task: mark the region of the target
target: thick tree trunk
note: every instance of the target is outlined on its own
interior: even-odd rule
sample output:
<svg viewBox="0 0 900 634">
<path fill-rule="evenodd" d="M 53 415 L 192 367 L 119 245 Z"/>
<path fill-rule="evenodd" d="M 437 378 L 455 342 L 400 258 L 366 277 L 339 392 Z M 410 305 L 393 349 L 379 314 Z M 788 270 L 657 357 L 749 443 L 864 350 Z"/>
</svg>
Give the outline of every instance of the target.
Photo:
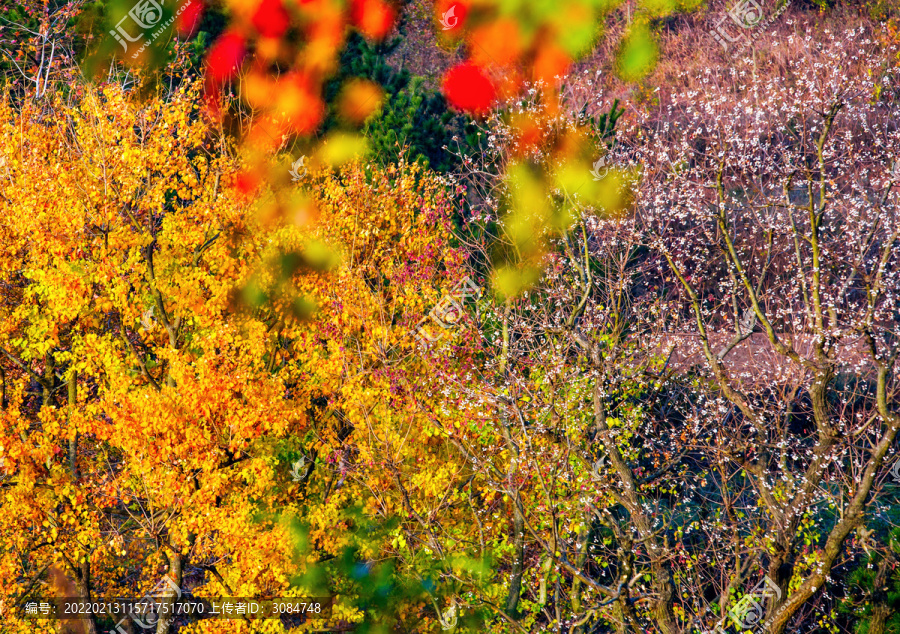
<svg viewBox="0 0 900 634">
<path fill-rule="evenodd" d="M 78 595 L 79 600 L 89 603 L 92 599 L 90 590 L 91 580 L 90 562 L 85 555 L 84 561 L 80 563 L 79 568 L 73 571 L 75 578 L 75 585 Z M 93 615 L 86 615 L 86 617 L 78 622 L 82 625 L 82 631 L 86 634 L 98 634 L 99 631 Z"/>
<path fill-rule="evenodd" d="M 158 597 L 159 611 L 160 616 L 157 622 L 156 634 L 169 634 L 171 630 L 171 626 L 174 621 L 175 608 L 175 604 L 180 596 L 183 582 L 183 558 L 180 552 L 173 548 L 170 552 L 166 552 L 166 556 L 169 564 L 169 569 L 167 575 L 177 588 L 167 588 L 162 596 Z"/>
<path fill-rule="evenodd" d="M 885 628 L 887 619 L 894 611 L 888 606 L 884 604 L 876 604 L 873 609 L 872 615 L 868 623 L 867 634 L 885 634 Z"/>
<path fill-rule="evenodd" d="M 665 634 L 678 634 L 677 620 L 672 606 L 675 594 L 675 587 L 670 570 L 656 560 L 651 567 L 653 574 L 653 589 L 658 598 L 653 608 L 654 619 Z"/>
<path fill-rule="evenodd" d="M 872 601 L 873 609 L 868 624 L 867 634 L 885 634 L 887 621 L 894 611 L 888 603 L 887 585 L 890 575 L 896 563 L 896 557 L 890 551 L 888 555 L 880 561 L 873 584 Z"/>
<path fill-rule="evenodd" d="M 594 385 L 594 422 L 596 433 L 603 443 L 611 462 L 623 486 L 621 496 L 623 504 L 631 517 L 631 521 L 641 538 L 646 541 L 652 576 L 651 586 L 654 597 L 651 612 L 656 625 L 662 634 L 679 634 L 676 615 L 673 608 L 675 589 L 671 572 L 663 560 L 669 550 L 667 543 L 660 545 L 650 519 L 641 504 L 640 496 L 637 491 L 637 484 L 633 473 L 626 463 L 612 435 L 606 418 L 604 402 L 601 392 L 602 387 L 598 381 Z"/>
<path fill-rule="evenodd" d="M 587 557 L 587 546 L 590 540 L 591 532 L 589 528 L 581 530 L 577 538 L 577 548 L 575 562 L 576 567 L 582 570 L 585 565 Z M 572 581 L 572 585 L 570 599 L 573 610 L 578 615 L 581 611 L 581 580 L 575 576 Z M 592 518 L 588 516 L 587 520 L 589 524 Z"/>
</svg>

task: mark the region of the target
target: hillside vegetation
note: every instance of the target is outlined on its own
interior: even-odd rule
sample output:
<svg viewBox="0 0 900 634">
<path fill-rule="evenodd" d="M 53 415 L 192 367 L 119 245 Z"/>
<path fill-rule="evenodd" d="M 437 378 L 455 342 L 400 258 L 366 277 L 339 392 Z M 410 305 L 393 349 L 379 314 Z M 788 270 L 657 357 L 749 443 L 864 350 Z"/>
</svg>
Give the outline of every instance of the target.
<svg viewBox="0 0 900 634">
<path fill-rule="evenodd" d="M 700 4 L 693 2 L 430 3 L 241 1 L 207 4 L 102 2 L 0 4 L 0 633 L 561 632 L 573 634 L 900 634 L 900 381 L 900 12 L 887 1 Z M 183 606 L 291 597 L 305 606 L 305 616 L 208 618 Z M 128 597 L 145 611 L 83 610 L 79 619 L 50 618 L 54 599 L 90 606 Z"/>
</svg>

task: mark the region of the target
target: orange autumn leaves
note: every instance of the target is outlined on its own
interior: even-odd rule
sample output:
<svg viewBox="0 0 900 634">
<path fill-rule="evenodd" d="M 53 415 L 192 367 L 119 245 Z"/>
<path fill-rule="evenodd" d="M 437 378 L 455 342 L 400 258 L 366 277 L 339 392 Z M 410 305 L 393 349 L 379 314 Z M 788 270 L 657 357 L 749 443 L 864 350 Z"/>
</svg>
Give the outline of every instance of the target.
<svg viewBox="0 0 900 634">
<path fill-rule="evenodd" d="M 396 33 L 405 8 L 400 0 L 226 0 L 224 9 L 229 24 L 210 49 L 206 57 L 207 97 L 213 112 L 221 113 L 218 97 L 226 86 L 253 109 L 253 121 L 259 129 L 253 142 L 276 146 L 286 137 L 309 138 L 318 132 L 331 105 L 323 98 L 325 82 L 336 73 L 349 30 L 354 29 L 371 41 L 381 41 Z M 436 0 L 432 6 L 435 34 L 449 46 L 462 46 L 466 59 L 443 74 L 440 85 L 453 108 L 480 117 L 507 98 L 520 94 L 526 85 L 541 84 L 551 93 L 576 60 L 590 52 L 602 32 L 603 18 L 622 3 L 618 0 L 573 0 L 516 2 L 512 0 Z M 646 67 L 645 61 L 652 60 L 652 41 L 630 34 L 622 51 L 628 77 L 640 75 L 630 66 Z M 176 12 L 178 32 L 183 35 L 195 31 L 204 8 L 201 0 L 181 0 Z M 665 12 L 655 0 L 639 0 L 635 9 L 637 33 L 646 32 L 646 20 Z M 666 11 L 693 4 L 693 0 L 665 3 Z M 343 119 L 354 126 L 366 117 L 362 115 Z M 362 93 L 355 101 L 371 101 Z"/>
<path fill-rule="evenodd" d="M 76 387 L 72 406 L 64 385 L 44 398 L 29 392 L 31 376 L 0 353 L 7 404 L 0 408 L 0 468 L 7 494 L 0 502 L 0 599 L 8 604 L 22 593 L 22 580 L 61 558 L 87 559 L 93 596 L 137 596 L 157 582 L 169 555 L 178 551 L 193 571 L 189 586 L 200 596 L 280 596 L 299 567 L 283 527 L 260 514 L 296 512 L 300 503 L 312 529 L 310 546 L 325 556 L 339 554 L 351 536 L 336 530 L 347 508 L 383 482 L 378 468 L 368 480 L 360 466 L 336 489 L 328 469 L 379 457 L 363 422 L 373 422 L 392 439 L 394 376 L 348 373 L 350 344 L 359 338 L 371 359 L 388 347 L 410 352 L 410 363 L 419 363 L 409 329 L 440 297 L 444 274 L 463 275 L 463 254 L 451 246 L 452 196 L 440 179 L 417 166 L 379 170 L 351 163 L 338 175 L 321 169 L 310 205 L 321 211 L 306 222 L 262 225 L 256 212 L 267 200 L 245 201 L 230 185 L 240 171 L 239 160 L 205 153 L 204 144 L 216 134 L 196 112 L 199 85 L 165 99 L 146 100 L 107 85 L 101 92 L 84 86 L 84 99 L 69 107 L 56 99 L 21 113 L 4 105 L 0 111 L 0 151 L 10 158 L 0 190 L 0 233 L 9 249 L 0 248 L 0 346 L 42 378 L 47 368 Z M 300 271 L 292 278 L 304 296 L 314 297 L 322 307 L 312 322 L 298 323 L 273 303 L 248 311 L 231 311 L 230 292 L 253 275 L 270 253 L 293 253 L 314 238 L 348 256 L 335 272 Z M 312 400 L 325 397 L 359 427 L 348 440 L 339 420 L 322 421 L 313 414 Z M 318 457 L 313 475 L 302 487 L 291 477 L 288 451 Z M 194 625 L 196 632 L 243 631 L 240 623 Z M 434 497 L 430 482 L 408 488 L 414 500 Z M 401 509 L 403 498 L 393 489 L 383 512 Z M 371 287 L 374 272 L 391 277 L 390 287 Z M 420 465 L 418 451 L 410 446 L 404 460 L 413 468 Z M 69 466 L 68 449 L 77 431 L 74 467 Z M 73 580 L 79 567 L 65 564 L 64 573 Z M 23 620 L 10 632 L 33 632 Z M 372 401 L 379 402 L 378 420 L 370 418 Z M 53 128 L 46 121 L 68 121 L 71 127 Z M 359 458 L 346 450 L 351 442 L 359 446 Z"/>
<path fill-rule="evenodd" d="M 268 74 L 273 66 L 289 70 L 283 78 L 250 79 L 243 94 L 248 102 L 282 120 L 268 132 L 275 139 L 282 133 L 307 136 L 315 132 L 327 108 L 321 99 L 323 83 L 334 71 L 349 28 L 355 29 L 372 41 L 383 40 L 394 31 L 402 6 L 383 0 L 253 0 L 232 0 L 228 7 L 233 11 L 229 29 L 218 39 L 208 57 L 209 88 L 214 91 L 244 71 L 247 75 Z M 435 32 L 450 44 L 463 43 L 467 59 L 444 74 L 442 85 L 447 100 L 458 109 L 476 116 L 486 114 L 501 98 L 515 95 L 527 83 L 541 83 L 551 88 L 567 73 L 573 61 L 590 49 L 596 34 L 595 20 L 616 3 L 603 0 L 565 0 L 560 7 L 540 3 L 519 7 L 505 1 L 440 0 L 434 4 Z M 288 89 L 297 82 L 309 87 L 298 107 L 288 110 L 270 99 L 283 86 Z"/>
<path fill-rule="evenodd" d="M 476 115 L 482 115 L 489 111 L 501 96 L 508 97 L 520 92 L 525 83 L 540 84 L 551 89 L 565 76 L 573 60 L 572 56 L 552 41 L 545 28 L 531 35 L 518 16 L 484 17 L 467 5 L 456 0 L 440 2 L 437 7 L 445 38 L 463 40 L 469 59 L 447 71 L 444 78 L 443 89 L 448 101 L 460 110 Z"/>
<path fill-rule="evenodd" d="M 327 107 L 322 95 L 324 83 L 338 68 L 338 57 L 343 47 L 348 28 L 356 28 L 369 39 L 379 40 L 385 37 L 395 24 L 396 9 L 382 0 L 353 0 L 348 4 L 331 0 L 284 2 L 280 0 L 263 0 L 259 2 L 230 2 L 232 15 L 228 30 L 217 39 L 207 57 L 207 95 L 215 110 L 218 92 L 230 81 L 239 83 L 241 97 L 259 113 L 254 141 L 270 147 L 276 145 L 286 136 L 310 136 L 318 130 L 324 119 Z M 344 87 L 342 113 L 347 121 L 354 123 L 363 122 L 380 104 L 380 95 L 374 95 L 373 85 L 357 83 Z M 276 66 L 286 72 L 272 72 Z"/>
<path fill-rule="evenodd" d="M 196 113 L 197 87 L 186 88 L 164 99 L 141 100 L 111 85 L 99 90 L 79 85 L 84 97 L 72 105 L 56 97 L 17 110 L 0 103 L 0 154 L 9 157 L 0 189 L 0 234 L 9 248 L 0 249 L 0 344 L 5 398 L 0 407 L 0 471 L 7 493 L 0 509 L 0 598 L 8 606 L 23 592 L 21 581 L 47 565 L 62 564 L 71 580 L 87 569 L 92 592 L 136 596 L 156 582 L 165 553 L 181 552 L 191 563 L 218 562 L 221 580 L 248 593 L 284 592 L 292 563 L 290 541 L 276 525 L 258 522 L 259 501 L 279 500 L 286 477 L 264 444 L 306 431 L 305 395 L 285 399 L 286 372 L 273 371 L 277 336 L 295 337 L 287 323 L 271 330 L 259 317 L 230 313 L 228 297 L 272 236 L 254 226 L 251 212 L 223 185 L 238 168 L 234 161 L 202 151 L 212 132 Z M 9 632 L 35 631 L 43 625 L 17 624 L 8 612 L 2 616 Z M 214 595 L 226 592 L 210 576 L 201 583 Z M 30 385 L 35 375 L 50 386 L 36 395 Z M 248 228 L 252 235 L 240 241 L 233 237 Z"/>
<path fill-rule="evenodd" d="M 465 66 L 474 65 L 480 69 L 480 74 L 489 78 L 494 92 L 502 98 L 520 95 L 526 86 L 535 85 L 552 94 L 575 62 L 590 53 L 603 33 L 607 16 L 623 3 L 619 0 L 561 0 L 554 2 L 539 0 L 520 2 L 513 0 L 436 0 L 434 11 L 436 32 L 450 45 L 463 45 L 467 59 L 445 76 L 445 93 L 449 100 L 470 113 L 479 114 L 488 108 L 492 91 L 484 88 L 480 81 L 471 83 L 450 82 L 450 74 L 459 69 L 474 76 Z M 635 82 L 647 73 L 655 61 L 656 49 L 651 30 L 653 21 L 676 10 L 688 10 L 697 6 L 697 0 L 638 0 L 630 4 L 626 26 L 620 42 L 616 70 L 622 79 Z"/>
</svg>

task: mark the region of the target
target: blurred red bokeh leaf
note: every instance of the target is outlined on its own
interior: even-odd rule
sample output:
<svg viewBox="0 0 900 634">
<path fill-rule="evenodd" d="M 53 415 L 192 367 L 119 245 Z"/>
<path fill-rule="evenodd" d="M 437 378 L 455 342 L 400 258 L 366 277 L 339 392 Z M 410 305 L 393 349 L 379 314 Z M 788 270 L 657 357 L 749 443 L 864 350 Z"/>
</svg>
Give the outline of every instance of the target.
<svg viewBox="0 0 900 634">
<path fill-rule="evenodd" d="M 218 84 L 232 77 L 237 73 L 246 52 L 245 38 L 241 34 L 234 32 L 227 32 L 220 37 L 213 46 L 208 56 L 207 77 L 213 84 Z"/>
<path fill-rule="evenodd" d="M 192 35 L 197 29 L 201 21 L 204 9 L 204 3 L 200 0 L 191 0 L 176 17 L 176 29 L 181 36 L 188 37 Z"/>
<path fill-rule="evenodd" d="M 393 26 L 396 14 L 393 8 L 382 0 L 351 0 L 350 17 L 352 22 L 366 37 L 376 40 L 381 40 L 388 34 Z"/>
<path fill-rule="evenodd" d="M 290 17 L 284 6 L 280 0 L 262 0 L 253 15 L 252 19 L 252 23 L 254 27 L 261 36 L 269 38 L 281 38 L 286 32 L 290 23 Z"/>
<path fill-rule="evenodd" d="M 443 91 L 450 104 L 455 108 L 474 115 L 482 115 L 491 109 L 498 97 L 498 91 L 492 79 L 488 76 L 483 67 L 473 63 L 466 62 L 452 68 L 445 76 L 443 84 Z"/>
</svg>

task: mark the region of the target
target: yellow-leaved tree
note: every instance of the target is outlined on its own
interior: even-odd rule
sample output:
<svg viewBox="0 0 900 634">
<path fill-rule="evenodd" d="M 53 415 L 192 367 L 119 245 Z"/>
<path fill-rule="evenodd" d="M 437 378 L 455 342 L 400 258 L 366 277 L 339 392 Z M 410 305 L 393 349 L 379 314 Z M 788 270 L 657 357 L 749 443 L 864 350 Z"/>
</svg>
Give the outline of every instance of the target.
<svg viewBox="0 0 900 634">
<path fill-rule="evenodd" d="M 307 429 L 305 391 L 289 391 L 286 376 L 272 371 L 276 340 L 297 322 L 270 311 L 233 311 L 232 290 L 250 276 L 267 248 L 298 238 L 299 227 L 259 229 L 250 206 L 232 185 L 238 166 L 196 111 L 198 88 L 189 85 L 143 102 L 114 85 L 97 88 L 80 86 L 65 99 L 58 95 L 43 103 L 3 104 L 0 116 L 0 230 L 3 246 L 0 255 L 0 355 L 3 359 L 3 402 L 0 423 L 4 496 L 0 516 L 5 624 L 35 586 L 44 584 L 49 569 L 64 573 L 76 597 L 140 596 L 166 573 L 178 584 L 217 595 L 269 596 L 287 589 L 291 551 L 286 532 L 271 522 L 258 522 L 257 513 L 277 501 L 272 495 L 277 466 L 264 444 Z M 82 622 L 90 633 L 109 622 L 96 619 Z"/>
<path fill-rule="evenodd" d="M 0 543 L 4 621 L 16 633 L 51 624 L 21 618 L 24 601 L 52 595 L 84 599 L 143 595 L 165 575 L 197 596 L 338 595 L 333 620 L 358 621 L 374 599 L 365 575 L 380 573 L 365 562 L 390 559 L 409 583 L 389 618 L 440 621 L 442 590 L 429 589 L 429 574 L 463 552 L 446 545 L 472 536 L 471 510 L 462 489 L 472 480 L 447 428 L 459 427 L 466 407 L 456 407 L 436 418 L 439 394 L 418 379 L 452 358 L 452 346 L 439 356 L 418 353 L 417 321 L 466 277 L 464 254 L 452 238 L 453 187 L 415 164 L 376 169 L 357 163 L 308 175 L 313 195 L 261 189 L 248 196 L 241 159 L 197 110 L 199 88 L 190 84 L 145 100 L 115 85 L 76 87 L 39 103 L 3 104 L 0 114 L 0 367 L 2 371 Z M 181 631 L 281 631 L 277 620 L 253 626 L 242 621 L 202 620 Z M 100 616 L 79 622 L 88 633 L 117 626 L 114 620 Z M 439 562 L 424 562 L 411 540 L 426 540 Z M 443 508 L 446 536 L 434 534 L 434 520 Z M 457 343 L 467 330 L 459 328 L 447 337 Z M 164 619 L 155 628 L 159 634 L 172 630 Z"/>
</svg>

